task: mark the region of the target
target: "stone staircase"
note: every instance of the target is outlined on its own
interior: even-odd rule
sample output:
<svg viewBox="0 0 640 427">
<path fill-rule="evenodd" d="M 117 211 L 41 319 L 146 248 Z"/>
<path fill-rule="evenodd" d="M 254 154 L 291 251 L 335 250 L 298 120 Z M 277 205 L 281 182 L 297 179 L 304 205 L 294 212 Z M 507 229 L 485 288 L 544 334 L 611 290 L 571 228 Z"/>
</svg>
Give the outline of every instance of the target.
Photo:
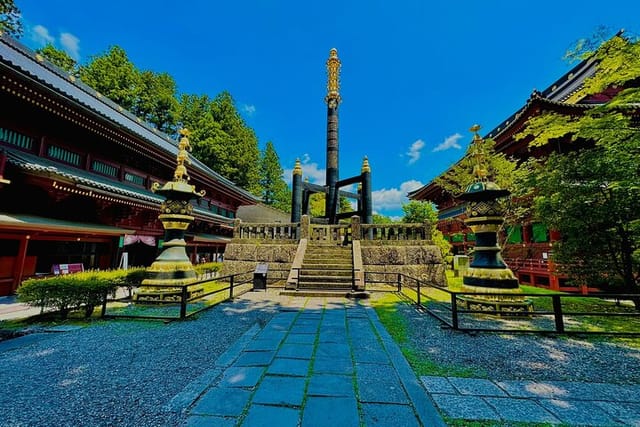
<svg viewBox="0 0 640 427">
<path fill-rule="evenodd" d="M 353 266 L 352 247 L 339 245 L 335 243 L 326 243 L 310 242 L 307 247 L 302 265 L 300 269 L 298 283 L 298 290 L 331 291 L 344 291 L 348 292 L 352 290 L 353 282 Z"/>
</svg>

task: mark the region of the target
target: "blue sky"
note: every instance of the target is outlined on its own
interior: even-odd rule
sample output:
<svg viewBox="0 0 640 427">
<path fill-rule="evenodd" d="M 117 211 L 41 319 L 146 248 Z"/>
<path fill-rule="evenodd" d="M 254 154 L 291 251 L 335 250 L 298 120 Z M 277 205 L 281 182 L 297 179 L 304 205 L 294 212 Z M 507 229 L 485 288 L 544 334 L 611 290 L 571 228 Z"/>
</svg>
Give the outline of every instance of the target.
<svg viewBox="0 0 640 427">
<path fill-rule="evenodd" d="M 163 1 L 14 0 L 22 14 L 25 31 L 21 41 L 35 50 L 49 41 L 84 64 L 91 56 L 105 53 L 112 45 L 122 46 L 138 69 L 166 72 L 175 78 L 180 93 L 214 96 L 225 90 L 230 92 L 248 125 L 255 130 L 261 149 L 270 140 L 277 150 L 288 183 L 297 157 L 303 162 L 303 174 L 312 182 L 324 184 L 326 133 L 326 61 L 330 49 L 335 47 L 342 62 L 339 116 L 339 173 L 341 180 L 359 174 L 364 156 L 368 157 L 372 172 L 374 212 L 393 217 L 402 217 L 401 204 L 407 202 L 406 194 L 438 176 L 461 157 L 471 141 L 470 126 L 481 124 L 483 135 L 524 105 L 533 89 L 543 90 L 572 67 L 562 56 L 578 39 L 591 37 L 601 25 L 614 33 L 623 27 L 631 36 L 639 34 L 640 1 L 622 0 L 611 3 L 593 0 L 571 1 L 454 1 L 305 1 L 271 0 L 222 1 L 205 0 Z"/>
</svg>

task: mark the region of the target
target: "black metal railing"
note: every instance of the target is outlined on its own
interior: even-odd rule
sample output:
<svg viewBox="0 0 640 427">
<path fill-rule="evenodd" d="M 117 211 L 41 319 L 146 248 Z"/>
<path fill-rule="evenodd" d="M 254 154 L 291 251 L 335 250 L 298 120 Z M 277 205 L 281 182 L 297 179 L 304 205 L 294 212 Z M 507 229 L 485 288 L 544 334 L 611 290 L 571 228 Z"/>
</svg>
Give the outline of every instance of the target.
<svg viewBox="0 0 640 427">
<path fill-rule="evenodd" d="M 252 290 L 253 270 L 250 271 L 212 278 L 205 279 L 185 285 L 146 285 L 142 287 L 158 295 L 162 295 L 162 299 L 154 300 L 135 301 L 137 291 L 141 286 L 134 286 L 122 287 L 115 291 L 115 295 L 106 295 L 102 306 L 101 317 L 106 318 L 137 318 L 161 320 L 172 320 L 185 319 L 210 308 L 224 301 L 230 300 Z"/>
<path fill-rule="evenodd" d="M 381 284 L 400 293 L 420 309 L 454 330 L 470 332 L 583 334 L 617 335 L 622 336 L 640 336 L 640 313 L 632 302 L 640 296 L 632 294 L 594 294 L 582 295 L 563 293 L 521 293 L 493 292 L 489 293 L 453 291 L 401 273 L 376 273 L 365 273 L 365 282 Z M 495 301 L 495 305 L 489 304 L 482 309 L 470 308 L 469 301 L 477 301 L 479 296 L 482 301 Z M 513 310 L 514 304 L 520 304 L 520 310 Z M 373 280 L 369 280 L 369 275 L 375 275 Z M 368 290 L 376 290 L 368 285 Z"/>
</svg>

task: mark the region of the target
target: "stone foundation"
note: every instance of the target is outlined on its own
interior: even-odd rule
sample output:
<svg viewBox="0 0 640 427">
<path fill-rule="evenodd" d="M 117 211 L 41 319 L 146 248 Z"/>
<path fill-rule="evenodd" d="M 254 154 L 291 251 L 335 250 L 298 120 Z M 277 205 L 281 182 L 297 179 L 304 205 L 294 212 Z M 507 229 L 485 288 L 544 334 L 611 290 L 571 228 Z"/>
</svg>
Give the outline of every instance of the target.
<svg viewBox="0 0 640 427">
<path fill-rule="evenodd" d="M 390 242 L 380 243 L 362 240 L 361 248 L 363 267 L 367 273 L 367 278 L 372 281 L 383 280 L 396 280 L 388 274 L 374 274 L 378 273 L 401 273 L 424 281 L 429 284 L 442 287 L 447 285 L 444 260 L 438 247 L 425 241 L 424 244 L 416 244 L 417 241 Z"/>
<path fill-rule="evenodd" d="M 232 242 L 226 245 L 223 265 L 220 275 L 223 276 L 250 271 L 255 269 L 258 263 L 267 263 L 269 267 L 269 271 L 266 276 L 271 279 L 286 279 L 294 259 L 298 245 L 297 241 L 285 241 L 279 240 L 273 243 L 261 241 L 259 242 L 252 242 L 248 240 L 243 240 L 242 243 L 236 242 Z"/>
</svg>

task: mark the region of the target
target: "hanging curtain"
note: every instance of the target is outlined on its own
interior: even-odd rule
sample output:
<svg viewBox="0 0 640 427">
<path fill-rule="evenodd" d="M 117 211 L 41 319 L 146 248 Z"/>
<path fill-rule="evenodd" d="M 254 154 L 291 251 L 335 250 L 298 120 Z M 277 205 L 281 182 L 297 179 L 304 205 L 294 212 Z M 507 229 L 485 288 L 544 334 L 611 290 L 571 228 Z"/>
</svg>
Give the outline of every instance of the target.
<svg viewBox="0 0 640 427">
<path fill-rule="evenodd" d="M 124 238 L 124 244 L 125 246 L 140 242 L 146 245 L 151 246 L 155 246 L 155 238 L 154 236 L 132 235 L 125 235 Z"/>
</svg>

